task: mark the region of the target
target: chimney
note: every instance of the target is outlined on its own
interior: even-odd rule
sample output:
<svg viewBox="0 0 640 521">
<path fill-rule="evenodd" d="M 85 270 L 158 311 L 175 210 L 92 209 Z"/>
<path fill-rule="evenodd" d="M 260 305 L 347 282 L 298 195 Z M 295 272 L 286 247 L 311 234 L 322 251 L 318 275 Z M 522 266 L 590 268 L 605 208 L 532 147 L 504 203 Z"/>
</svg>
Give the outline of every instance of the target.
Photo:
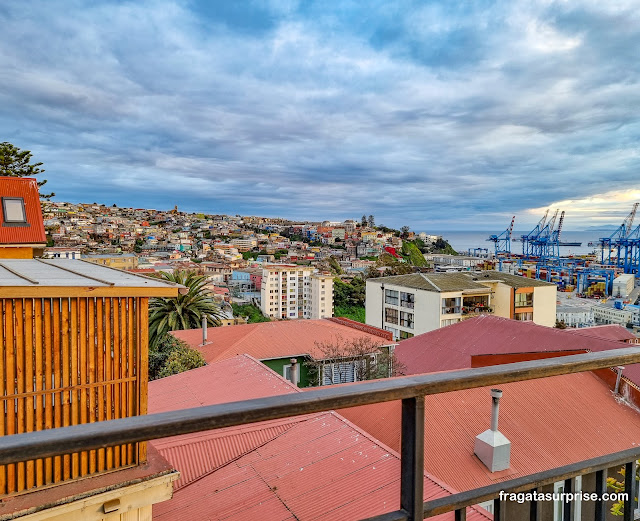
<svg viewBox="0 0 640 521">
<path fill-rule="evenodd" d="M 290 361 L 291 364 L 290 369 L 290 380 L 296 387 L 298 384 L 298 373 L 299 369 L 296 358 L 291 358 Z"/>
<path fill-rule="evenodd" d="M 482 462 L 491 472 L 495 472 L 508 469 L 510 465 L 510 455 L 511 443 L 498 429 L 499 401 L 502 396 L 502 391 L 498 389 L 491 389 L 492 405 L 492 409 L 491 428 L 478 435 L 475 440 L 474 452 Z"/>
<path fill-rule="evenodd" d="M 617 374 L 616 382 L 614 392 L 615 394 L 619 394 L 620 384 L 623 370 L 626 369 L 622 366 L 619 366 L 615 368 L 615 370 Z"/>
<path fill-rule="evenodd" d="M 207 342 L 207 318 L 205 314 L 202 319 L 202 345 L 205 345 Z"/>
</svg>

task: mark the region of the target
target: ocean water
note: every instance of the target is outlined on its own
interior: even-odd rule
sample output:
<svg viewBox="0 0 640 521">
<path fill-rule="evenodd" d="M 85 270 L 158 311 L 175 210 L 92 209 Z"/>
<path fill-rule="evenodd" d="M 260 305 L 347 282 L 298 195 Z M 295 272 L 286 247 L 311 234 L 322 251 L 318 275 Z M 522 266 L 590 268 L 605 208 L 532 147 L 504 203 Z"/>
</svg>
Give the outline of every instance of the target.
<svg viewBox="0 0 640 521">
<path fill-rule="evenodd" d="M 495 229 L 494 231 L 460 231 L 428 232 L 426 233 L 437 235 L 442 235 L 458 253 L 467 253 L 469 249 L 478 248 L 488 248 L 491 253 L 495 247 L 493 242 L 487 240 L 490 235 L 498 233 Z M 563 256 L 588 254 L 594 251 L 594 247 L 587 244 L 592 241 L 597 242 L 602 236 L 608 236 L 611 232 L 593 231 L 563 231 L 561 235 L 561 241 L 582 242 L 581 247 L 573 246 L 560 247 L 560 254 Z M 514 231 L 512 232 L 511 251 L 513 253 L 521 254 L 523 245 L 520 241 L 520 236 L 529 232 L 531 230 L 523 231 Z"/>
</svg>

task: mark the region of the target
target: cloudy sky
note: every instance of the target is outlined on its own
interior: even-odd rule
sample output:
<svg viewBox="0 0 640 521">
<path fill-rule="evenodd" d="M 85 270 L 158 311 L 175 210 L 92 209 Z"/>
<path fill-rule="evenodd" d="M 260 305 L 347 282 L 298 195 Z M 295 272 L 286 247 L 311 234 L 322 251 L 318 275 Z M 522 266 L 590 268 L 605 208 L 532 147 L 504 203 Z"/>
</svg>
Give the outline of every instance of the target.
<svg viewBox="0 0 640 521">
<path fill-rule="evenodd" d="M 575 0 L 564 2 L 522 0 L 443 2 L 379 0 L 357 1 L 234 0 L 170 1 L 23 0 L 0 3 L 0 139 L 32 151 L 36 160 L 44 162 L 50 189 L 57 193 L 56 200 L 157 208 L 179 207 L 187 211 L 277 216 L 299 219 L 341 219 L 373 214 L 378 223 L 417 230 L 504 229 L 515 214 L 517 230 L 536 223 L 548 207 L 566 210 L 565 228 L 578 229 L 596 224 L 619 224 L 640 196 L 640 1 Z"/>
</svg>

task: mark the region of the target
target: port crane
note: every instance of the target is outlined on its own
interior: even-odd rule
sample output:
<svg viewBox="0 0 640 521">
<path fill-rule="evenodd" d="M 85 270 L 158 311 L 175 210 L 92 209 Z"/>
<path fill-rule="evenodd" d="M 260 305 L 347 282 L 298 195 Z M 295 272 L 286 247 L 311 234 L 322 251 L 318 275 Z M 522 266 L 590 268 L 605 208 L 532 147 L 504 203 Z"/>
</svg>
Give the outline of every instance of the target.
<svg viewBox="0 0 640 521">
<path fill-rule="evenodd" d="M 498 235 L 495 234 L 490 236 L 487 240 L 495 243 L 495 253 L 496 257 L 501 254 L 511 254 L 511 237 L 515 219 L 515 216 L 513 216 L 509 227 Z"/>
<path fill-rule="evenodd" d="M 546 256 L 554 229 L 559 210 L 556 210 L 553 217 L 549 220 L 535 239 L 531 241 L 532 249 L 532 255 L 539 258 Z"/>
<path fill-rule="evenodd" d="M 521 236 L 522 244 L 522 252 L 524 256 L 533 256 L 533 246 L 532 242 L 538 237 L 544 228 L 545 224 L 549 211 L 548 208 L 544 215 L 533 230 L 527 234 Z"/>
<path fill-rule="evenodd" d="M 620 226 L 608 237 L 600 238 L 599 243 L 601 250 L 601 260 L 602 264 L 613 265 L 620 267 L 625 267 L 625 272 L 627 272 L 627 268 L 633 255 L 633 241 L 630 237 L 635 216 L 639 203 L 635 202 L 631 211 Z M 612 253 L 615 249 L 616 253 L 615 262 L 612 262 Z"/>
</svg>

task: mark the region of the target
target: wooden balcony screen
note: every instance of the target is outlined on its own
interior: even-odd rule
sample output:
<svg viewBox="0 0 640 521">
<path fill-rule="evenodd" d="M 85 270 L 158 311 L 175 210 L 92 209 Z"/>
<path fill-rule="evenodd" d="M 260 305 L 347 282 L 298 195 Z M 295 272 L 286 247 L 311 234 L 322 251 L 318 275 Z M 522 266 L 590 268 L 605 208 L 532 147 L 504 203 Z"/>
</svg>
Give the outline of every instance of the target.
<svg viewBox="0 0 640 521">
<path fill-rule="evenodd" d="M 105 298 L 14 298 L 0 298 L 0 336 L 3 348 L 0 358 L 0 396 L 3 406 L 0 410 L 0 435 L 23 433 L 146 414 L 147 390 L 148 299 L 127 297 Z M 111 470 L 135 465 L 146 460 L 146 444 L 130 443 L 108 448 L 0 466 L 0 495 L 11 494 Z"/>
</svg>

